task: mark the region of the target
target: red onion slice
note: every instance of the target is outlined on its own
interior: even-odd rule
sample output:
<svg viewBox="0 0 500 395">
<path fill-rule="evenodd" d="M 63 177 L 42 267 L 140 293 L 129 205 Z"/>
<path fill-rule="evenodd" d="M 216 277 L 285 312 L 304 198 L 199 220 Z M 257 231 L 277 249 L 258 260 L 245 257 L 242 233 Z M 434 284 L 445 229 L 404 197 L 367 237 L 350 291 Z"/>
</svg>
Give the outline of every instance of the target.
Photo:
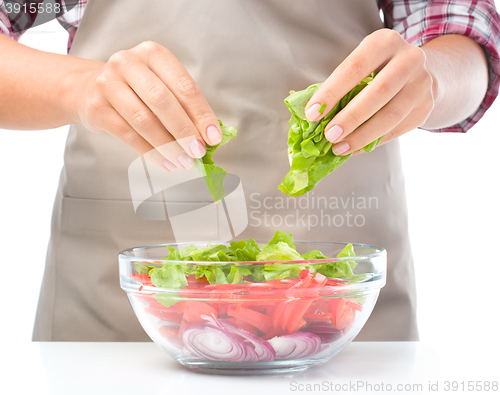
<svg viewBox="0 0 500 395">
<path fill-rule="evenodd" d="M 268 341 L 250 333 L 237 325 L 227 320 L 222 319 L 218 319 L 214 316 L 210 317 L 203 314 L 201 317 L 220 330 L 227 331 L 239 337 L 254 349 L 257 355 L 259 361 L 275 361 L 275 351 Z"/>
<path fill-rule="evenodd" d="M 191 324 L 184 329 L 182 337 L 185 348 L 192 354 L 212 361 L 233 362 L 253 362 L 259 359 L 254 349 L 239 338 L 231 333 L 206 324 Z"/>
<path fill-rule="evenodd" d="M 245 341 L 249 342 L 255 351 L 258 357 L 258 361 L 274 361 L 276 355 L 275 351 L 271 345 L 268 341 L 257 336 L 243 329 L 237 325 L 229 321 L 222 319 L 218 321 L 221 322 L 224 327 L 232 333 L 240 337 L 242 337 Z"/>
<path fill-rule="evenodd" d="M 276 353 L 276 360 L 283 360 L 298 359 L 307 357 L 317 353 L 321 347 L 321 338 L 315 334 L 307 332 L 297 332 L 292 334 L 272 338 L 269 341 Z"/>
</svg>

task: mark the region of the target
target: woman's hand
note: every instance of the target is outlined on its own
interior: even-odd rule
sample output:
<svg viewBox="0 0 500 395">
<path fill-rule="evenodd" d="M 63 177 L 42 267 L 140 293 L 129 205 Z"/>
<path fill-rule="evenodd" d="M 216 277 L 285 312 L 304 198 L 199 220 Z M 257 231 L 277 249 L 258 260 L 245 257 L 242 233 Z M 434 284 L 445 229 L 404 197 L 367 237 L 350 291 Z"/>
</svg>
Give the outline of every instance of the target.
<svg viewBox="0 0 500 395">
<path fill-rule="evenodd" d="M 85 73 L 80 83 L 82 89 L 75 90 L 78 94 L 74 110 L 76 120 L 95 133 L 109 133 L 124 143 L 140 155 L 144 155 L 147 160 L 163 170 L 172 171 L 177 168 L 186 169 L 193 165 L 193 158 L 201 158 L 206 152 L 205 143 L 216 145 L 222 140 L 222 133 L 217 119 L 196 83 L 181 64 L 170 51 L 154 42 L 144 42 L 131 49 L 118 52 L 111 56 L 107 63 L 102 63 Z"/>
<path fill-rule="evenodd" d="M 317 121 L 329 112 L 339 100 L 363 79 L 376 69 L 378 73 L 372 82 L 351 101 L 344 109 L 339 112 L 325 128 L 325 137 L 334 144 L 332 149 L 336 155 L 345 155 L 358 150 L 380 137 L 384 136 L 380 143 L 385 143 L 403 134 L 424 124 L 434 108 L 433 79 L 426 66 L 426 54 L 421 48 L 408 44 L 397 32 L 387 29 L 381 29 L 366 37 L 354 51 L 346 58 L 320 87 L 306 106 L 306 116 L 311 121 Z M 323 102 L 327 105 L 322 115 L 318 111 Z"/>
</svg>

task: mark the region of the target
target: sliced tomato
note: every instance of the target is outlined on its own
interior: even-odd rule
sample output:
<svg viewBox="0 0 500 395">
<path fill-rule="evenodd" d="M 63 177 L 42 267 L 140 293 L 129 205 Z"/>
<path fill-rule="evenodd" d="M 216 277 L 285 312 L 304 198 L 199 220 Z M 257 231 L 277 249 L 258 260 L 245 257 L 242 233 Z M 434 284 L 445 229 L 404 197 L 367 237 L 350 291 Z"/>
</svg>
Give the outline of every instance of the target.
<svg viewBox="0 0 500 395">
<path fill-rule="evenodd" d="M 131 278 L 135 281 L 142 283 L 144 285 L 152 285 L 151 279 L 149 275 L 145 274 L 133 273 L 131 274 Z"/>
<path fill-rule="evenodd" d="M 301 318 L 300 320 L 296 321 L 293 327 L 290 327 L 290 329 L 288 331 L 290 334 L 295 332 L 302 328 L 307 322 L 305 319 Z"/>
<path fill-rule="evenodd" d="M 362 305 L 358 303 L 351 299 L 345 299 L 347 304 L 355 310 L 359 311 L 361 312 L 363 307 L 362 306 Z"/>
<path fill-rule="evenodd" d="M 346 284 L 345 281 L 337 279 L 327 279 L 326 285 L 333 286 L 345 285 Z"/>
<path fill-rule="evenodd" d="M 331 320 L 332 324 L 338 329 L 344 331 L 344 334 L 351 327 L 354 321 L 356 312 L 349 304 L 346 299 L 339 299 L 336 308 L 335 312 Z"/>
<path fill-rule="evenodd" d="M 227 314 L 251 325 L 260 330 L 261 332 L 266 333 L 273 329 L 272 317 L 268 317 L 267 315 L 261 313 L 250 308 L 242 307 L 241 304 L 237 306 L 232 306 L 228 308 Z"/>
<path fill-rule="evenodd" d="M 217 312 L 217 314 L 219 317 L 227 315 L 227 310 L 230 305 L 230 303 L 226 302 L 211 302 L 210 304 Z"/>
<path fill-rule="evenodd" d="M 305 269 L 301 271 L 299 275 L 299 280 L 300 280 L 308 276 L 308 275 L 312 275 L 312 273 L 309 269 Z"/>
<path fill-rule="evenodd" d="M 201 288 L 206 286 L 209 285 L 208 279 L 207 281 L 206 278 L 197 279 L 195 274 L 190 274 L 187 276 L 188 286 L 190 288 Z"/>
<path fill-rule="evenodd" d="M 334 314 L 329 313 L 323 314 L 315 314 L 307 313 L 302 317 L 307 318 L 312 320 L 321 321 L 329 321 L 333 315 Z"/>
<path fill-rule="evenodd" d="M 337 306 L 339 302 L 340 298 L 332 298 L 327 300 L 329 305 L 328 308 L 328 312 L 334 314 L 335 316 L 336 312 Z"/>
<path fill-rule="evenodd" d="M 313 279 L 311 285 L 311 287 L 318 288 L 320 288 L 326 285 L 328 280 L 329 279 L 325 276 L 317 272 Z"/>
<path fill-rule="evenodd" d="M 310 307 L 313 301 L 305 299 L 303 300 L 299 300 L 294 302 L 293 310 L 289 314 L 286 321 L 285 328 L 288 333 L 292 333 L 298 330 L 302 326 L 306 323 L 303 317 L 308 308 Z"/>
<path fill-rule="evenodd" d="M 213 315 L 218 316 L 218 313 L 213 307 L 206 303 L 197 301 L 187 301 L 184 310 L 183 315 L 183 319 L 190 323 L 198 323 L 206 321 L 201 317 L 203 315 L 211 317 Z"/>
<path fill-rule="evenodd" d="M 286 333 L 280 328 L 274 328 L 260 337 L 264 338 L 263 339 L 267 340 L 277 336 L 280 336 Z"/>
<path fill-rule="evenodd" d="M 177 337 L 178 333 L 178 329 L 173 328 L 164 326 L 159 327 L 159 334 L 165 338 L 170 339 Z"/>
<path fill-rule="evenodd" d="M 308 314 L 324 314 L 329 313 L 329 300 L 325 299 L 319 299 L 315 300 L 307 311 Z"/>
<path fill-rule="evenodd" d="M 276 331 L 279 330 L 283 330 L 285 329 L 283 325 L 284 321 L 285 321 L 283 317 L 284 315 L 284 311 L 287 307 L 288 304 L 293 304 L 293 301 L 289 300 L 290 301 L 286 301 L 279 303 L 279 305 L 275 309 L 272 321 L 273 327 Z"/>
<path fill-rule="evenodd" d="M 306 269 L 309 272 L 295 284 L 288 289 L 285 293 L 287 296 L 292 297 L 298 297 L 302 296 L 302 292 L 298 291 L 300 290 L 308 287 L 312 281 L 313 277 L 311 273 Z"/>
<path fill-rule="evenodd" d="M 259 334 L 258 333 L 258 329 L 253 326 L 249 324 L 246 322 L 234 317 L 229 317 L 225 319 L 239 326 L 243 329 L 255 335 Z"/>
<path fill-rule="evenodd" d="M 324 299 L 320 299 L 318 300 L 314 300 L 310 306 L 305 313 L 303 317 L 307 322 L 321 321 L 325 321 L 330 322 L 332 315 L 329 311 L 329 301 Z"/>
<path fill-rule="evenodd" d="M 272 302 L 267 302 L 267 305 L 264 311 L 264 312 L 267 316 L 274 317 L 275 312 L 278 306 L 281 302 L 270 301 Z M 274 324 L 273 325 L 274 327 Z"/>
</svg>

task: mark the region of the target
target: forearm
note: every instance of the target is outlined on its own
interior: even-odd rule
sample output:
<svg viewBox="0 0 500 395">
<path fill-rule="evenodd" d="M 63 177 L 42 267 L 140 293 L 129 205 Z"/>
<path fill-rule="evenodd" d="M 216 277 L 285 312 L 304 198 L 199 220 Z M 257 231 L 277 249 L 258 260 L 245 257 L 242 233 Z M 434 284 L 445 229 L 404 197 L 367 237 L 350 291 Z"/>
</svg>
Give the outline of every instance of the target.
<svg viewBox="0 0 500 395">
<path fill-rule="evenodd" d="M 76 122 L 75 102 L 80 85 L 86 74 L 102 66 L 102 63 L 69 56 L 43 52 L 22 45 L 0 34 L 0 127 L 10 129 L 21 129 L 25 130 L 53 128 Z"/>
<path fill-rule="evenodd" d="M 434 108 L 422 128 L 427 129 L 436 129 L 451 126 L 465 119 L 474 113 L 482 102 L 488 87 L 488 66 L 485 54 L 482 48 L 470 38 L 461 35 L 452 34 L 437 37 L 421 47 L 426 54 L 426 68 L 433 78 Z"/>
</svg>

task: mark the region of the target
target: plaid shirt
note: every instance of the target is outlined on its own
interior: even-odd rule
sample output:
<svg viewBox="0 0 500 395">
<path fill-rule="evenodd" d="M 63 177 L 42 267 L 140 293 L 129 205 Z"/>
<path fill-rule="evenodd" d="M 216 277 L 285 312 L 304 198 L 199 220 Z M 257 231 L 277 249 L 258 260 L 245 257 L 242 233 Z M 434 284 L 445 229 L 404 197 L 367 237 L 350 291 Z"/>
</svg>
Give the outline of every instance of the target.
<svg viewBox="0 0 500 395">
<path fill-rule="evenodd" d="M 442 132 L 465 132 L 478 122 L 485 112 L 492 104 L 498 94 L 500 83 L 500 19 L 494 4 L 494 0 L 431 0 L 427 1 L 411 0 L 376 0 L 384 16 L 384 23 L 386 27 L 396 30 L 408 42 L 419 47 L 434 38 L 446 34 L 459 34 L 467 36 L 473 39 L 484 48 L 489 64 L 489 84 L 487 93 L 481 105 L 475 114 L 458 124 L 438 130 Z M 0 32 L 18 40 L 23 32 L 32 26 L 38 14 L 29 12 L 19 14 L 15 20 L 10 20 L 7 11 L 4 0 L 0 0 Z M 59 23 L 69 32 L 68 51 L 70 47 L 84 12 L 87 0 L 55 0 L 58 4 L 74 6 L 69 12 L 57 18 Z M 23 0 L 12 0 L 21 4 L 30 2 Z M 31 0 L 31 3 L 43 3 L 43 0 Z"/>
</svg>

